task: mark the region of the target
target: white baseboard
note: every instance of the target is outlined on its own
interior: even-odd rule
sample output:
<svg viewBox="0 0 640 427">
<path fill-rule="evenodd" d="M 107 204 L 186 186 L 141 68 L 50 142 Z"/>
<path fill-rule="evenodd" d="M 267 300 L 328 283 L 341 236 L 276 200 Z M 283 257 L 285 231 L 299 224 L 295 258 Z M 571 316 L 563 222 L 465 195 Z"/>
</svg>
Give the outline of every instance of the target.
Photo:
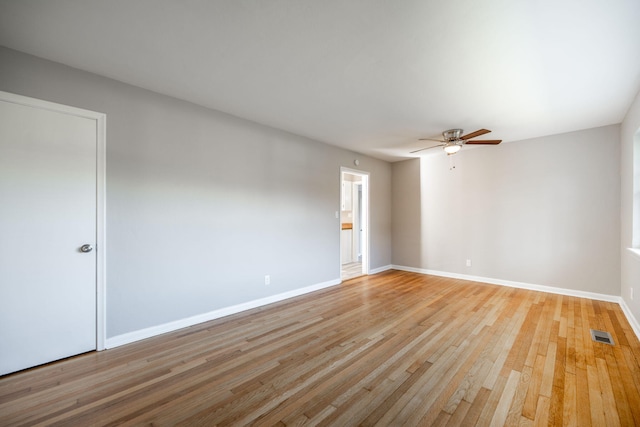
<svg viewBox="0 0 640 427">
<path fill-rule="evenodd" d="M 106 348 L 112 348 L 180 329 L 241 312 L 312 292 L 340 284 L 340 278 L 317 284 L 275 295 L 219 309 L 209 312 L 163 324 L 115 336 L 106 339 Z"/>
<path fill-rule="evenodd" d="M 266 305 L 340 284 L 340 278 L 271 296 L 220 309 L 183 319 L 123 334 L 106 339 L 105 348 L 112 348 L 180 329 Z M 370 270 L 370 274 L 376 274 L 391 269 L 473 281 L 511 287 L 552 293 L 618 303 L 622 309 L 638 339 L 640 339 L 640 324 L 624 301 L 620 296 L 609 295 L 519 282 L 424 269 L 395 265 L 389 265 Z"/>
<path fill-rule="evenodd" d="M 620 305 L 636 336 L 640 339 L 640 325 L 624 301 L 621 296 L 603 294 L 556 287 L 519 282 L 476 276 L 432 270 L 396 265 L 391 265 L 393 269 L 437 276 L 459 279 L 492 284 L 510 287 L 551 293 L 617 303 Z"/>
<path fill-rule="evenodd" d="M 618 296 L 596 293 L 542 285 L 498 279 L 447 272 L 409 267 L 404 266 L 392 265 L 394 269 L 425 274 L 459 279 L 511 287 L 545 292 L 570 296 L 579 297 L 616 303 L 620 301 L 620 297 Z"/>
<path fill-rule="evenodd" d="M 391 265 L 387 265 L 385 266 L 379 267 L 374 269 L 370 269 L 369 274 L 376 274 L 392 269 L 392 267 Z"/>
<path fill-rule="evenodd" d="M 640 339 L 640 322 L 634 316 L 632 312 L 624 300 L 625 299 L 620 298 L 619 306 L 620 305 L 636 336 Z"/>
</svg>

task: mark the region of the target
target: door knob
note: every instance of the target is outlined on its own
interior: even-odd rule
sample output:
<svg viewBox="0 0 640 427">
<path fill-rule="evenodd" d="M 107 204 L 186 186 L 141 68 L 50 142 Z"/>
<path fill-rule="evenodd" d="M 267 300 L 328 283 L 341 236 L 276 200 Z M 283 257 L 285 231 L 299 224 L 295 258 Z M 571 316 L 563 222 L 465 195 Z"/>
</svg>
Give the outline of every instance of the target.
<svg viewBox="0 0 640 427">
<path fill-rule="evenodd" d="M 81 252 L 86 253 L 90 252 L 94 249 L 93 248 L 90 244 L 84 244 L 80 249 Z"/>
</svg>

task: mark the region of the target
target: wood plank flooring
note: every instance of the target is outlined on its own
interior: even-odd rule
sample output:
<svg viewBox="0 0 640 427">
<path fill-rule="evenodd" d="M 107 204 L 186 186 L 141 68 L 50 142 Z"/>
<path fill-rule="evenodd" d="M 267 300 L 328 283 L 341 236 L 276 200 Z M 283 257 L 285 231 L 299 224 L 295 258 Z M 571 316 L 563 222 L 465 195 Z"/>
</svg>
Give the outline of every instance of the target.
<svg viewBox="0 0 640 427">
<path fill-rule="evenodd" d="M 343 281 L 361 276 L 363 275 L 362 270 L 362 262 L 354 262 L 341 265 L 341 278 Z"/>
<path fill-rule="evenodd" d="M 617 304 L 397 271 L 357 278 L 332 288 L 99 353 L 91 353 L 0 378 L 0 425 L 91 425 L 220 425 L 298 426 L 303 425 L 362 426 L 553 425 L 597 426 L 640 425 L 640 344 Z M 609 331 L 616 346 L 591 341 L 589 328 Z"/>
</svg>

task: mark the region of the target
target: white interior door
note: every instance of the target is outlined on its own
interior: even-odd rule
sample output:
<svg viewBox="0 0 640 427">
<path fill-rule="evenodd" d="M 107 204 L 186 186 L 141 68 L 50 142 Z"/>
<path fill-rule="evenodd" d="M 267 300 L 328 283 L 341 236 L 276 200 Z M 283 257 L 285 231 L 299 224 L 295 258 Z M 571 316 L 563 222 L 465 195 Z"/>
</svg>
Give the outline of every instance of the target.
<svg viewBox="0 0 640 427">
<path fill-rule="evenodd" d="M 96 249 L 81 251 L 83 245 L 96 246 L 97 224 L 97 120 L 11 102 L 0 99 L 0 375 L 16 371 L 92 350 L 97 348 L 97 276 Z"/>
</svg>

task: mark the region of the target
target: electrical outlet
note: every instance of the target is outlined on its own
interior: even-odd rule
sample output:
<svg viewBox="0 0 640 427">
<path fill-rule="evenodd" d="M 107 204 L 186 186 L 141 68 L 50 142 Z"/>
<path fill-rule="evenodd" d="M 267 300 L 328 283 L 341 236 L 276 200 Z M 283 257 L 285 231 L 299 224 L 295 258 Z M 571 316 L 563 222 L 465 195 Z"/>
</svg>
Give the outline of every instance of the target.
<svg viewBox="0 0 640 427">
<path fill-rule="evenodd" d="M 472 266 L 472 262 L 471 259 L 467 259 L 466 261 L 466 265 L 467 267 L 471 267 Z"/>
<path fill-rule="evenodd" d="M 264 279 L 265 285 L 270 285 L 271 281 L 270 279 L 270 275 L 265 275 Z"/>
</svg>

